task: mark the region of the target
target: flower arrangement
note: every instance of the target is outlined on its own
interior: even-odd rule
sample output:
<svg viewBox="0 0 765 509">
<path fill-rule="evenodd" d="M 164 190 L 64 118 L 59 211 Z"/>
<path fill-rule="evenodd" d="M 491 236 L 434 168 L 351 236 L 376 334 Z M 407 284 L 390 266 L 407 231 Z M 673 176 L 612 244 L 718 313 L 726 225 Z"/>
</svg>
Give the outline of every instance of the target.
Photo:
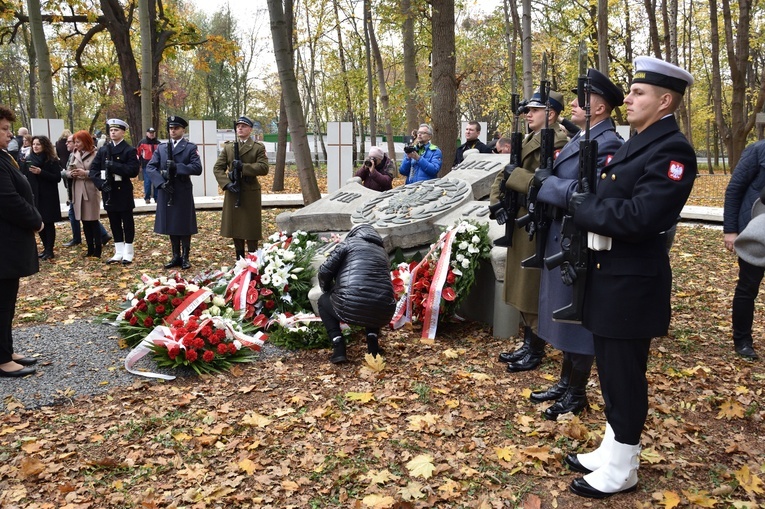
<svg viewBox="0 0 765 509">
<path fill-rule="evenodd" d="M 459 305 L 468 294 L 475 280 L 477 270 L 481 259 L 488 258 L 491 248 L 491 242 L 488 236 L 488 224 L 479 225 L 471 221 L 462 221 L 445 230 L 431 247 L 426 256 L 420 262 L 400 263 L 391 273 L 392 284 L 399 300 L 399 306 L 392 322 L 393 326 L 399 326 L 407 321 L 424 323 L 423 335 L 434 336 L 437 320 L 452 316 Z"/>
<path fill-rule="evenodd" d="M 225 290 L 225 302 L 241 313 L 242 320 L 250 320 L 260 314 L 271 315 L 278 313 L 295 312 L 310 308 L 308 294 L 315 271 L 310 264 L 319 246 L 315 235 L 298 231 L 290 235 L 281 232 L 271 235 L 262 248 L 253 253 L 248 253 L 245 258 L 239 259 L 231 272 L 231 278 Z"/>
<path fill-rule="evenodd" d="M 168 277 L 163 276 L 155 279 L 146 275 L 142 275 L 142 283 L 134 292 L 126 294 L 125 309 L 114 318 L 123 339 L 128 347 L 134 347 L 156 327 L 175 320 L 181 313 L 199 315 L 210 305 L 213 292 L 207 289 L 188 282 L 178 274 L 174 274 Z"/>
<path fill-rule="evenodd" d="M 331 340 L 328 336 L 325 328 L 319 317 L 312 313 L 300 313 L 294 314 L 288 313 L 277 313 L 265 326 L 268 331 L 270 343 L 290 350 L 301 349 L 318 349 L 331 347 Z"/>
<path fill-rule="evenodd" d="M 174 368 L 186 365 L 199 374 L 219 372 L 229 370 L 234 363 L 253 362 L 254 352 L 260 350 L 267 336 L 259 332 L 254 338 L 246 335 L 235 321 L 230 319 L 204 313 L 199 316 L 191 314 L 186 321 L 177 319 L 168 327 L 157 327 L 146 339 L 159 367 Z"/>
</svg>

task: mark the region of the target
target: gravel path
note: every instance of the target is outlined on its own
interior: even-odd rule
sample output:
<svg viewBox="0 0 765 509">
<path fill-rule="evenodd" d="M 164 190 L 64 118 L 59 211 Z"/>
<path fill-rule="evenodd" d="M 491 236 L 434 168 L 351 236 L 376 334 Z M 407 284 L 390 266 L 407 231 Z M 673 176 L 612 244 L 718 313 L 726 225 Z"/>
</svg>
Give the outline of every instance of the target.
<svg viewBox="0 0 765 509">
<path fill-rule="evenodd" d="M 11 405 L 23 405 L 26 409 L 64 403 L 76 397 L 105 393 L 113 389 L 132 385 L 137 380 L 154 380 L 131 374 L 124 369 L 124 360 L 130 350 L 118 348 L 118 335 L 116 327 L 81 319 L 73 323 L 54 326 L 37 326 L 14 329 L 14 350 L 27 356 L 38 358 L 36 374 L 22 378 L 0 378 L 0 410 L 5 410 Z M 148 354 L 136 364 L 136 368 L 182 376 L 194 376 L 193 370 L 160 370 Z M 266 343 L 259 354 L 260 359 L 284 354 L 285 350 Z"/>
</svg>

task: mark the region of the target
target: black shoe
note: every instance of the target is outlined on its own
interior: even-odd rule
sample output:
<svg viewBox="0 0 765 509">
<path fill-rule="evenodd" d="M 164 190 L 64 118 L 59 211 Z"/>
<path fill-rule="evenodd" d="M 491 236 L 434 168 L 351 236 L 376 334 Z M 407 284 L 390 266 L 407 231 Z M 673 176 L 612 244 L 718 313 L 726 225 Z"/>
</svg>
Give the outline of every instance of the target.
<svg viewBox="0 0 765 509">
<path fill-rule="evenodd" d="M 182 258 L 178 255 L 176 255 L 167 263 L 164 266 L 165 269 L 170 269 L 176 267 L 181 267 L 182 265 Z"/>
<path fill-rule="evenodd" d="M 46 260 L 54 258 L 56 256 L 51 252 L 44 252 L 40 258 L 42 260 Z"/>
<path fill-rule="evenodd" d="M 374 334 L 367 334 L 367 349 L 368 353 L 374 356 L 383 355 L 385 353 L 383 349 L 379 347 L 378 337 Z"/>
<path fill-rule="evenodd" d="M 546 401 L 557 400 L 563 396 L 568 388 L 568 382 L 565 383 L 561 380 L 546 390 L 542 391 L 532 392 L 529 397 L 530 401 L 536 403 L 540 403 Z"/>
<path fill-rule="evenodd" d="M 525 356 L 528 351 L 530 347 L 531 337 L 531 332 L 529 327 L 525 327 L 524 332 L 524 340 L 522 346 L 518 348 L 512 352 L 506 352 L 500 353 L 498 358 L 499 362 L 505 363 L 516 362 L 520 360 Z"/>
<path fill-rule="evenodd" d="M 78 245 L 79 245 L 83 242 L 79 241 L 72 240 L 64 244 L 65 247 L 70 247 Z"/>
<path fill-rule="evenodd" d="M 735 348 L 736 353 L 740 356 L 750 360 L 755 360 L 759 358 L 758 354 L 753 349 L 752 345 L 748 344 L 741 345 L 736 345 Z"/>
<path fill-rule="evenodd" d="M 109 241 L 111 241 L 113 237 L 111 235 L 107 234 L 107 235 L 102 237 L 102 246 L 106 245 Z"/>
<path fill-rule="evenodd" d="M 563 396 L 543 412 L 543 417 L 548 420 L 557 420 L 558 416 L 569 412 L 577 414 L 590 406 L 586 394 L 586 386 L 590 375 L 590 371 L 583 371 L 572 369 L 568 388 Z"/>
<path fill-rule="evenodd" d="M 584 478 L 575 478 L 569 486 L 569 490 L 573 493 L 583 497 L 598 499 L 603 499 L 619 493 L 627 493 L 636 491 L 637 485 L 625 489 L 614 493 L 608 493 L 602 492 L 590 486 Z"/>
<path fill-rule="evenodd" d="M 14 363 L 15 362 L 23 366 L 31 366 L 37 363 L 37 358 L 23 357 L 22 358 L 16 359 L 12 359 Z"/>
<path fill-rule="evenodd" d="M 22 377 L 36 373 L 36 368 L 26 366 L 21 369 L 14 371 L 7 371 L 0 369 L 0 377 Z"/>
<path fill-rule="evenodd" d="M 517 372 L 534 370 L 540 365 L 544 356 L 544 350 L 541 353 L 529 351 L 520 361 L 508 363 L 507 368 L 507 372 Z"/>
<path fill-rule="evenodd" d="M 591 473 L 592 471 L 582 465 L 579 461 L 576 454 L 567 454 L 564 459 L 564 463 L 572 470 L 580 473 L 587 474 Z"/>
<path fill-rule="evenodd" d="M 339 339 L 333 340 L 333 352 L 330 358 L 330 362 L 334 364 L 339 364 L 347 362 L 345 341 L 341 336 Z"/>
</svg>

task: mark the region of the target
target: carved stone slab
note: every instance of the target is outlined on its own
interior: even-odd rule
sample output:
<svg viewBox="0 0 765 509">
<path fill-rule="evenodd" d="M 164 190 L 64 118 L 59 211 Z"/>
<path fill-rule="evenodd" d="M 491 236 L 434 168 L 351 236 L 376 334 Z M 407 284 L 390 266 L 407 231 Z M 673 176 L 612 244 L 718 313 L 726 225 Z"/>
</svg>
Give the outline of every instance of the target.
<svg viewBox="0 0 765 509">
<path fill-rule="evenodd" d="M 510 162 L 510 154 L 489 154 L 471 153 L 466 156 L 462 163 L 452 169 L 448 176 L 461 179 L 467 181 L 471 186 L 474 198 L 478 200 L 488 198 L 492 184 L 498 172 L 502 171 L 505 166 Z"/>
</svg>

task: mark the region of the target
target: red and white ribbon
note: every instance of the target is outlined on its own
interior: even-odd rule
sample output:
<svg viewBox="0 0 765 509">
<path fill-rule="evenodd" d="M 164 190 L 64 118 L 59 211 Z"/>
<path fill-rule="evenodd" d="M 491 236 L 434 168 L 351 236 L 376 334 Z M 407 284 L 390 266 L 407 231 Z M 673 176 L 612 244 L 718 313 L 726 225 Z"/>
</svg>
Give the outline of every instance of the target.
<svg viewBox="0 0 765 509">
<path fill-rule="evenodd" d="M 435 338 L 439 315 L 442 290 L 447 278 L 450 262 L 452 246 L 456 235 L 456 228 L 448 231 L 443 240 L 442 250 L 436 266 L 426 302 L 423 323 L 422 338 L 434 339 Z"/>
</svg>

